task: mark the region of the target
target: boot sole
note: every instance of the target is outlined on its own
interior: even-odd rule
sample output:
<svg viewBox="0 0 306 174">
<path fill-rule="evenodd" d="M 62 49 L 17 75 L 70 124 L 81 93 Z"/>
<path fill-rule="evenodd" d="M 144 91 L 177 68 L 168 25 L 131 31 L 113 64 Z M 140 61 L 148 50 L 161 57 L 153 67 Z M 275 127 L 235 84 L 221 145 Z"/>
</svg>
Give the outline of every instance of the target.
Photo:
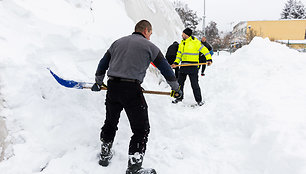
<svg viewBox="0 0 306 174">
<path fill-rule="evenodd" d="M 107 167 L 108 166 L 110 162 L 109 161 L 105 161 L 99 160 L 99 165 L 104 166 L 102 167 Z"/>
<path fill-rule="evenodd" d="M 99 165 L 100 165 L 104 167 L 107 167 L 111 161 L 112 158 L 114 154 L 114 151 L 111 151 L 111 155 L 106 158 L 103 159 L 101 156 L 101 154 L 98 154 L 99 162 L 98 161 Z"/>
<path fill-rule="evenodd" d="M 126 174 L 157 174 L 157 171 L 156 173 L 155 169 L 150 168 L 146 169 L 142 168 L 144 169 L 141 169 L 137 171 L 133 172 L 127 171 Z"/>
</svg>

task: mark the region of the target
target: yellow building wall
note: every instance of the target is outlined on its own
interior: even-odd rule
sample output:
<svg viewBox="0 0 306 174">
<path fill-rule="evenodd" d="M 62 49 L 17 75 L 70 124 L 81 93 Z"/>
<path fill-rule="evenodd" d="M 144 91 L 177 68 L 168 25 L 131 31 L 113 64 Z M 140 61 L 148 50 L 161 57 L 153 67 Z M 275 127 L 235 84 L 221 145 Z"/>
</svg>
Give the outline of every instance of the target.
<svg viewBox="0 0 306 174">
<path fill-rule="evenodd" d="M 295 49 L 301 49 L 306 48 L 306 44 L 292 44 L 288 46 Z"/>
<path fill-rule="evenodd" d="M 260 36 L 265 38 L 266 37 L 270 38 L 270 40 L 303 40 L 305 39 L 306 21 L 306 20 L 278 20 L 276 21 L 248 21 L 247 24 L 247 31 L 248 33 L 250 29 L 253 29 L 256 33 L 256 35 Z"/>
</svg>

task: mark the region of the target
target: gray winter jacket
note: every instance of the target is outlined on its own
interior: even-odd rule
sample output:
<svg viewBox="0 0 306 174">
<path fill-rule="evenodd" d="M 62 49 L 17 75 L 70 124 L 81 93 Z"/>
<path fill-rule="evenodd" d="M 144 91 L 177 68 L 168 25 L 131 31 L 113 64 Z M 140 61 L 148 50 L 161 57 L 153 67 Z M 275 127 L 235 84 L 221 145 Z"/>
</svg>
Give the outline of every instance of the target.
<svg viewBox="0 0 306 174">
<path fill-rule="evenodd" d="M 119 39 L 114 42 L 108 50 L 100 61 L 96 72 L 96 76 L 100 76 L 103 80 L 107 69 L 108 70 L 107 75 L 113 77 L 125 78 L 130 79 L 136 79 L 142 83 L 146 73 L 146 71 L 152 61 L 160 71 L 165 78 L 173 90 L 178 90 L 179 86 L 176 79 L 172 69 L 171 68 L 158 47 L 148 40 L 140 33 L 134 32 L 132 35 L 126 36 Z"/>
</svg>

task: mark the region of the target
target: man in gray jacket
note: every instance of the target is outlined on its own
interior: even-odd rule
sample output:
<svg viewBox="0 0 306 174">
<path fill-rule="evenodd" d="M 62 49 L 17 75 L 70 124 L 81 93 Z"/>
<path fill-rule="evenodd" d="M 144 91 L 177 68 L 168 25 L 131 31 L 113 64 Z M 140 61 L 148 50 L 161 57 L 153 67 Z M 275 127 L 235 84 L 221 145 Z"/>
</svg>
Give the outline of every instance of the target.
<svg viewBox="0 0 306 174">
<path fill-rule="evenodd" d="M 172 89 L 171 96 L 179 99 L 182 95 L 182 91 L 179 89 L 179 85 L 171 68 L 158 47 L 149 41 L 152 33 L 152 26 L 148 21 L 142 20 L 135 25 L 135 32 L 131 35 L 123 37 L 115 41 L 107 51 L 104 56 L 100 61 L 95 75 L 96 82 L 91 89 L 94 91 L 99 91 L 104 84 L 103 80 L 107 70 L 108 80 L 107 84 L 106 105 L 106 117 L 100 136 L 102 143 L 99 163 L 103 166 L 107 166 L 109 163 L 112 156 L 111 149 L 117 128 L 121 111 L 124 109 L 127 115 L 133 134 L 130 141 L 129 148 L 129 154 L 128 167 L 125 174 L 140 174 L 146 171 L 153 174 L 156 173 L 154 169 L 143 169 L 142 166 L 143 157 L 145 153 L 148 136 L 150 129 L 147 106 L 140 84 L 142 83 L 150 63 L 153 62 L 165 78 Z"/>
</svg>

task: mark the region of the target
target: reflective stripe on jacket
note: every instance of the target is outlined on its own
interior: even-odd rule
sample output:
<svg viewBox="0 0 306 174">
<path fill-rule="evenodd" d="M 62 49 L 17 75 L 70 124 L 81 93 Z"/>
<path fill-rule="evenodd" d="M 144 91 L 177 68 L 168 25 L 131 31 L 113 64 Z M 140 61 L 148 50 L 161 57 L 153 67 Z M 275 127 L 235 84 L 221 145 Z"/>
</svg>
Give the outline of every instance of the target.
<svg viewBox="0 0 306 174">
<path fill-rule="evenodd" d="M 176 57 L 175 63 L 179 64 L 180 63 L 199 63 L 199 52 L 203 53 L 205 56 L 207 60 L 212 60 L 211 56 L 208 49 L 203 45 L 201 43 L 198 39 L 193 37 L 194 36 L 191 36 L 185 40 L 182 40 L 180 44 L 179 45 L 178 51 Z"/>
</svg>

